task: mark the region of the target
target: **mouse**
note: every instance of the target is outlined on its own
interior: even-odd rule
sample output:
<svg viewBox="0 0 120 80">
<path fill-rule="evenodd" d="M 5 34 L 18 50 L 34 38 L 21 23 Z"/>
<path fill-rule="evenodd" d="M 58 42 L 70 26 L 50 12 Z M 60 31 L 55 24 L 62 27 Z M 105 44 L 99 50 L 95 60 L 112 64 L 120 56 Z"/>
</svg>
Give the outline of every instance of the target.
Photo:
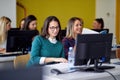
<svg viewBox="0 0 120 80">
<path fill-rule="evenodd" d="M 53 62 L 55 61 L 46 63 L 46 65 L 52 64 L 56 64 L 61 62 Z"/>
<path fill-rule="evenodd" d="M 51 69 L 51 73 L 58 75 L 58 74 L 62 74 L 62 72 L 60 70 L 56 69 Z"/>
</svg>

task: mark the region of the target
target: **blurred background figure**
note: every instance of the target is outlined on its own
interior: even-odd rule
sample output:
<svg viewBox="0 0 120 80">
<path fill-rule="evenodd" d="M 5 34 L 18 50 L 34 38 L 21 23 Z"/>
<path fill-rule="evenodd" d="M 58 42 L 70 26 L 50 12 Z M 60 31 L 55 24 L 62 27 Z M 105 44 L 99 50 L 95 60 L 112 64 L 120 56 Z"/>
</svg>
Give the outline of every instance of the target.
<svg viewBox="0 0 120 80">
<path fill-rule="evenodd" d="M 23 31 L 25 20 L 25 18 L 24 18 L 22 19 L 21 19 L 19 27 L 21 31 L 22 29 Z"/>
<path fill-rule="evenodd" d="M 10 31 L 11 25 L 11 20 L 7 17 L 4 16 L 0 18 L 0 52 L 5 50 L 6 48 L 6 42 L 7 40 L 6 41 L 7 37 L 7 33 L 9 29 Z"/>
<path fill-rule="evenodd" d="M 102 18 L 96 18 L 93 22 L 92 27 L 93 25 L 93 29 L 103 29 L 104 27 L 104 22 Z"/>
<path fill-rule="evenodd" d="M 30 15 L 26 17 L 24 23 L 23 30 L 36 30 L 37 28 L 37 19 L 34 15 Z"/>
</svg>

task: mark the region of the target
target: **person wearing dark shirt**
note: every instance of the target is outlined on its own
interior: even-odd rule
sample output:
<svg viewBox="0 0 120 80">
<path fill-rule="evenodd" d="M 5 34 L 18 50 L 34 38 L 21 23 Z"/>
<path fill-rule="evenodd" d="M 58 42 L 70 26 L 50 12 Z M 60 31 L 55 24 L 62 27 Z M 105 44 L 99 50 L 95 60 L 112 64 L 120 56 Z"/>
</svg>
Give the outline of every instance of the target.
<svg viewBox="0 0 120 80">
<path fill-rule="evenodd" d="M 22 30 L 23 30 L 25 21 L 25 18 L 22 18 L 19 25 L 19 29 Z"/>
<path fill-rule="evenodd" d="M 76 17 L 72 17 L 68 22 L 67 29 L 66 36 L 63 38 L 62 43 L 64 47 L 65 58 L 68 59 L 68 53 L 69 47 L 73 47 L 75 51 L 75 42 L 77 34 L 81 34 L 82 33 L 83 25 L 83 20 L 80 18 Z"/>
<path fill-rule="evenodd" d="M 107 34 L 109 31 L 109 29 L 104 29 L 104 20 L 101 18 L 96 18 L 93 22 L 93 26 L 92 24 L 93 28 L 92 30 L 99 32 L 101 34 Z"/>
<path fill-rule="evenodd" d="M 37 18 L 33 15 L 28 15 L 25 19 L 24 25 L 23 26 L 23 30 L 36 30 L 37 28 Z"/>
<path fill-rule="evenodd" d="M 96 18 L 93 22 L 93 23 L 92 27 L 93 25 L 93 29 L 103 29 L 104 27 L 104 22 L 102 18 Z"/>
</svg>

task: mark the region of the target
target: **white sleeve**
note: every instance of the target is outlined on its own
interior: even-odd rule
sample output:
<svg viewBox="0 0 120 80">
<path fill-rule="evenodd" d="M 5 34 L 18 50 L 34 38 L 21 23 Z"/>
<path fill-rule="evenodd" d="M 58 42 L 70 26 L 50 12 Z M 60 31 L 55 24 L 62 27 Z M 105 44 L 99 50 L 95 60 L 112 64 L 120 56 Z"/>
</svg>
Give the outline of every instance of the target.
<svg viewBox="0 0 120 80">
<path fill-rule="evenodd" d="M 40 62 L 39 60 L 39 64 L 44 64 L 45 58 L 47 57 L 41 57 Z"/>
</svg>

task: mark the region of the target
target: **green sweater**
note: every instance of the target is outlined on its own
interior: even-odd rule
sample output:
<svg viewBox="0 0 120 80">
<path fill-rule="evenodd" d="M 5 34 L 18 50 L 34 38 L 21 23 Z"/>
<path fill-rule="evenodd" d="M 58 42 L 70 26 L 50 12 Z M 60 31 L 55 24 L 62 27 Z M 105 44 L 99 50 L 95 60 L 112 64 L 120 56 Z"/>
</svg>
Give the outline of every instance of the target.
<svg viewBox="0 0 120 80">
<path fill-rule="evenodd" d="M 35 37 L 32 43 L 32 47 L 30 55 L 30 59 L 27 65 L 28 66 L 35 64 L 39 64 L 40 58 L 43 57 L 54 57 L 59 58 L 60 57 L 64 57 L 64 52 L 62 43 L 60 41 L 56 41 L 58 42 L 54 44 L 52 43 L 47 39 L 42 37 L 42 36 L 39 35 Z"/>
</svg>

